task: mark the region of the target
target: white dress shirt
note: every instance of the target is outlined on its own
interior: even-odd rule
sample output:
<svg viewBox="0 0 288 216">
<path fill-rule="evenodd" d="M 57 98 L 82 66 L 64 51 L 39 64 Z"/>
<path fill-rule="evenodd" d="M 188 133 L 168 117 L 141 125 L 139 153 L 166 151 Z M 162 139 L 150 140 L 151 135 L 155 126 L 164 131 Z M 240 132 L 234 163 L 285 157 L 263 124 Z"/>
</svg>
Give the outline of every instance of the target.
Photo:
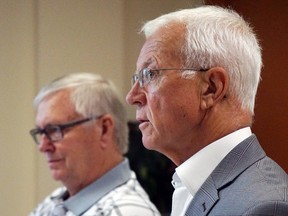
<svg viewBox="0 0 288 216">
<path fill-rule="evenodd" d="M 252 134 L 250 127 L 246 127 L 236 131 L 210 144 L 202 149 L 179 166 L 177 167 L 173 176 L 172 184 L 175 190 L 174 191 L 172 201 L 172 209 L 171 216 L 183 216 L 189 204 L 201 186 L 212 172 L 228 153 L 240 143 L 247 138 Z"/>
</svg>

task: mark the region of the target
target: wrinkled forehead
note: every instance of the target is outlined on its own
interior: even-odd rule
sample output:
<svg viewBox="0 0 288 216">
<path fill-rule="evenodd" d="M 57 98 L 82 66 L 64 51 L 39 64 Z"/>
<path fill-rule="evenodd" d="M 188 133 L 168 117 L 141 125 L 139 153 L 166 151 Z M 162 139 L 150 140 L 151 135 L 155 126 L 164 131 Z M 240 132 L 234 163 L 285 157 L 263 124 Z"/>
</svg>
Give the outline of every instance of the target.
<svg viewBox="0 0 288 216">
<path fill-rule="evenodd" d="M 141 69 L 150 65 L 154 66 L 154 64 L 167 66 L 168 62 L 174 65 L 182 64 L 183 61 L 182 56 L 183 45 L 185 40 L 185 35 L 186 29 L 184 25 L 178 23 L 174 23 L 166 26 L 161 27 L 150 36 L 146 40 L 140 52 L 137 63 L 137 69 Z"/>
</svg>

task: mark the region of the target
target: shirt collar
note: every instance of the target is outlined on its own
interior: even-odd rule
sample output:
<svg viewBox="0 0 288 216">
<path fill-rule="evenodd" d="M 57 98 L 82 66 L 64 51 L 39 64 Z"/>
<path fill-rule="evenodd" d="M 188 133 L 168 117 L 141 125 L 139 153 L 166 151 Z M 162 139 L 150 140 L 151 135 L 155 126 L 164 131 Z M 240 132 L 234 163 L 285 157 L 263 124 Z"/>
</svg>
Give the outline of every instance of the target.
<svg viewBox="0 0 288 216">
<path fill-rule="evenodd" d="M 174 186 L 178 185 L 178 186 L 182 184 L 188 189 L 192 196 L 194 196 L 204 182 L 216 167 L 227 154 L 242 141 L 247 138 L 252 134 L 250 127 L 245 127 L 230 134 L 210 144 L 192 156 L 182 164 L 176 168 L 176 171 L 173 177 Z"/>
<path fill-rule="evenodd" d="M 72 212 L 76 215 L 80 215 L 100 199 L 106 194 L 118 186 L 128 181 L 131 175 L 129 163 L 126 157 L 125 160 L 101 177 L 86 187 L 76 194 L 65 201 L 64 200 L 64 205 L 66 209 L 70 210 Z M 62 198 L 66 194 L 62 192 Z"/>
</svg>

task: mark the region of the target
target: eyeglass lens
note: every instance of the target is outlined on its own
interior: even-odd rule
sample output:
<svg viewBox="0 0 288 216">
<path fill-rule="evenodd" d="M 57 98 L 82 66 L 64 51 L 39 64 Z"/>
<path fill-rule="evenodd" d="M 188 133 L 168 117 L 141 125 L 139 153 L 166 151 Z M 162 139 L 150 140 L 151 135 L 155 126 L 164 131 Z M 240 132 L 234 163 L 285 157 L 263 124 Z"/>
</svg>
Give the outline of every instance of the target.
<svg viewBox="0 0 288 216">
<path fill-rule="evenodd" d="M 100 115 L 98 116 L 92 117 L 74 121 L 66 123 L 67 124 L 57 125 L 48 125 L 44 128 L 42 129 L 38 128 L 34 129 L 31 130 L 30 133 L 35 141 L 37 145 L 38 145 L 42 135 L 45 134 L 50 141 L 54 142 L 59 141 L 62 139 L 63 139 L 63 130 L 70 127 L 73 127 L 80 124 L 90 121 L 94 119 L 98 119 L 102 117 L 104 115 Z"/>
<path fill-rule="evenodd" d="M 61 128 L 58 126 L 48 126 L 41 131 L 39 130 L 32 134 L 36 143 L 39 144 L 41 137 L 44 133 L 48 138 L 49 140 L 54 141 L 58 141 L 62 139 L 63 138 L 63 134 Z"/>
</svg>

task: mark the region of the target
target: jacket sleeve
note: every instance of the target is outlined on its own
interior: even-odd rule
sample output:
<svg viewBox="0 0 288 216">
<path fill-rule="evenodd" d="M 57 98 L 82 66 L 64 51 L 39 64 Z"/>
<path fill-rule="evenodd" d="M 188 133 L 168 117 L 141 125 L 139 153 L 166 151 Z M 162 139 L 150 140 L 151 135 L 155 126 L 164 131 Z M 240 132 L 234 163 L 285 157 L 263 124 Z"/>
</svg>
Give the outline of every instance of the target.
<svg viewBox="0 0 288 216">
<path fill-rule="evenodd" d="M 263 215 L 270 216 L 288 216 L 288 200 L 287 202 L 283 201 L 271 201 L 267 202 L 262 202 L 252 207 L 246 212 L 242 215 L 247 216 Z"/>
</svg>

